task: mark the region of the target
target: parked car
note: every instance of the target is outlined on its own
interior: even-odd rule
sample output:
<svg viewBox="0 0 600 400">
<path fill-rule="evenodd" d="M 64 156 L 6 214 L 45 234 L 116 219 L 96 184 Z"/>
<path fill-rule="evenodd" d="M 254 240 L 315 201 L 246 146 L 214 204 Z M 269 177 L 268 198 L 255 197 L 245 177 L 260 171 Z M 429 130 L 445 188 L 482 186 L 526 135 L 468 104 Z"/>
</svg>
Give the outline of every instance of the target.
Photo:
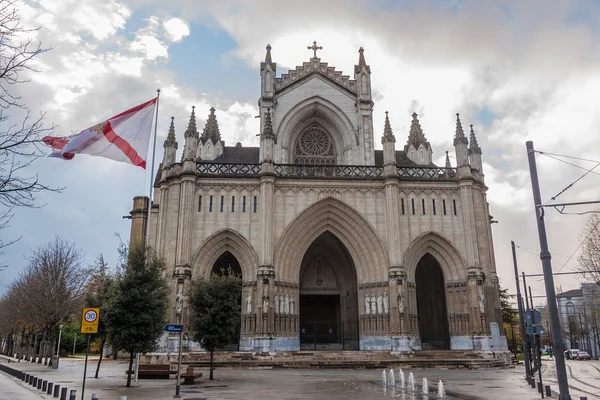
<svg viewBox="0 0 600 400">
<path fill-rule="evenodd" d="M 575 356 L 577 360 L 590 360 L 591 358 L 591 356 L 585 351 L 579 351 Z"/>
<path fill-rule="evenodd" d="M 566 359 L 576 359 L 576 356 L 579 351 L 578 349 L 569 349 L 571 350 L 566 350 L 564 353 Z"/>
</svg>

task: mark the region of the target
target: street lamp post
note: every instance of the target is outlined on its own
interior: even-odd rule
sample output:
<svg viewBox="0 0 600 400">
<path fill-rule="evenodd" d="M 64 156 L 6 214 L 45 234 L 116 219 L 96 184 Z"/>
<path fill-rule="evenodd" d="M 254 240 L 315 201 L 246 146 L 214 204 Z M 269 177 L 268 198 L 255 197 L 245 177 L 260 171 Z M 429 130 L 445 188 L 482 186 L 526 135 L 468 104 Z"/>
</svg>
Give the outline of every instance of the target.
<svg viewBox="0 0 600 400">
<path fill-rule="evenodd" d="M 58 368 L 60 351 L 60 345 L 62 333 L 63 326 L 61 323 L 59 326 L 59 333 L 58 342 L 55 359 L 51 364 L 52 368 L 54 369 Z"/>
</svg>

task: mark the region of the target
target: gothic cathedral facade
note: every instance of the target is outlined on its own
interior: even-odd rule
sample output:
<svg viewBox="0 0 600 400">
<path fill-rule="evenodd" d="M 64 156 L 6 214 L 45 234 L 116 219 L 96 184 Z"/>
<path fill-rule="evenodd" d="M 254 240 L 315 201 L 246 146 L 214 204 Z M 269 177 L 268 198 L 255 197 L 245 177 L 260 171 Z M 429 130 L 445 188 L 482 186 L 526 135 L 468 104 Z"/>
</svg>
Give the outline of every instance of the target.
<svg viewBox="0 0 600 400">
<path fill-rule="evenodd" d="M 447 153 L 445 166 L 436 166 L 432 160 L 432 149 L 423 132 L 417 114 L 413 114 L 407 143 L 398 151 L 387 113 L 383 135 L 373 132 L 373 106 L 370 70 L 361 47 L 353 79 L 318 59 L 316 52 L 309 61 L 277 77 L 269 45 L 260 68 L 260 147 L 226 146 L 221 137 L 214 108 L 210 110 L 203 132 L 198 132 L 194 109 L 184 136 L 182 161 L 176 161 L 177 145 L 173 120 L 164 145 L 164 156 L 156 178 L 150 217 L 149 241 L 166 259 L 169 269 L 166 277 L 172 290 L 168 320 L 173 324 L 188 319 L 187 290 L 192 282 L 228 267 L 241 276 L 243 283 L 237 348 L 249 351 L 267 351 L 331 349 L 404 351 L 425 349 L 504 350 L 505 340 L 498 340 L 496 326 L 503 324 L 481 154 L 472 126 L 467 139 L 457 113 L 454 142 L 457 165 L 452 167 Z M 131 239 L 142 238 L 146 223 L 147 197 L 134 198 Z M 384 150 L 374 150 L 375 137 L 381 138 Z"/>
</svg>

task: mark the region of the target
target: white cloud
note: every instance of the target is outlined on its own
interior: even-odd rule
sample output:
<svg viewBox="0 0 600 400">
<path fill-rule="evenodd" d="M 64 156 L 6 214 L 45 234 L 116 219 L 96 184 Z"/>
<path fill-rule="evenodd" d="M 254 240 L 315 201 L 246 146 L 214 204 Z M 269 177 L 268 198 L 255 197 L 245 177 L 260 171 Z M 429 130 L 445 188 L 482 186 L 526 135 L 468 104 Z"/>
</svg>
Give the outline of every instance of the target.
<svg viewBox="0 0 600 400">
<path fill-rule="evenodd" d="M 167 33 L 170 37 L 173 42 L 179 42 L 185 37 L 189 36 L 190 32 L 189 28 L 186 22 L 179 18 L 171 18 L 163 22 L 163 26 Z"/>
</svg>

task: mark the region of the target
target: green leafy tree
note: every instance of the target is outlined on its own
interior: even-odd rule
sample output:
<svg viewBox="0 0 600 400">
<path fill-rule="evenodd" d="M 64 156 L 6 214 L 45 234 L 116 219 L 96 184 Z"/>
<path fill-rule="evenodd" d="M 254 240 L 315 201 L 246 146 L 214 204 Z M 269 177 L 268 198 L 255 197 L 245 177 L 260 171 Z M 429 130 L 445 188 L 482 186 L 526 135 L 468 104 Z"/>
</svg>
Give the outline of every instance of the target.
<svg viewBox="0 0 600 400">
<path fill-rule="evenodd" d="M 133 357 L 135 353 L 146 353 L 155 349 L 157 341 L 164 329 L 166 312 L 168 301 L 167 287 L 162 276 L 165 266 L 165 261 L 151 248 L 146 246 L 142 243 L 135 243 L 130 246 L 129 251 L 121 250 L 122 260 L 127 262 L 123 269 L 123 275 L 116 280 L 114 286 L 115 292 L 108 303 L 104 312 L 104 321 L 108 340 L 115 350 L 122 350 L 129 353 L 129 371 L 132 371 Z M 131 383 L 131 373 L 127 375 L 127 388 Z"/>
<path fill-rule="evenodd" d="M 241 311 L 241 297 L 242 283 L 240 278 L 230 272 L 218 275 L 213 274 L 209 280 L 199 280 L 194 283 L 190 294 L 191 318 L 190 326 L 193 333 L 193 338 L 206 350 L 210 352 L 210 380 L 213 380 L 213 358 L 215 350 L 222 348 L 231 342 L 236 333 Z"/>
<path fill-rule="evenodd" d="M 500 287 L 499 293 L 500 297 L 501 305 L 502 316 L 503 322 L 509 324 L 513 322 L 515 315 L 515 310 L 514 312 L 515 307 L 510 300 L 517 296 L 508 293 L 508 289 Z"/>
</svg>

